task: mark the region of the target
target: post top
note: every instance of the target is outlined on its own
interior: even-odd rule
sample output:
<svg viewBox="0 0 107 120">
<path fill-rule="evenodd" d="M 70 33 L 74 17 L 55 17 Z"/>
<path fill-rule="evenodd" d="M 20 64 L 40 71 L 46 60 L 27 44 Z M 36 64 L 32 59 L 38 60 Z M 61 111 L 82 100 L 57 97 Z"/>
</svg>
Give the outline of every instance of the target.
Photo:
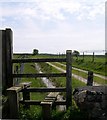
<svg viewBox="0 0 107 120">
<path fill-rule="evenodd" d="M 72 50 L 66 50 L 66 53 L 72 53 Z"/>
<path fill-rule="evenodd" d="M 23 89 L 21 88 L 23 87 L 19 87 L 13 86 L 15 87 L 11 87 L 6 90 L 9 91 L 14 91 L 18 92 Z"/>
</svg>

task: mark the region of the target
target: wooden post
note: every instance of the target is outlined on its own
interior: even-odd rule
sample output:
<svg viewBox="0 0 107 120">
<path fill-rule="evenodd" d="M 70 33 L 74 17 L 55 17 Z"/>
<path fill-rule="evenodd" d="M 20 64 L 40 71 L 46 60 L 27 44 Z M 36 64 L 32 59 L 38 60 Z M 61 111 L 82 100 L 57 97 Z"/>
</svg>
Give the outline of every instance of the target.
<svg viewBox="0 0 107 120">
<path fill-rule="evenodd" d="M 52 106 L 52 102 L 41 102 L 42 108 L 42 114 L 43 120 L 51 120 L 51 116 Z"/>
<path fill-rule="evenodd" d="M 84 51 L 83 53 L 83 62 L 84 60 Z"/>
<path fill-rule="evenodd" d="M 12 40 L 13 42 L 12 34 L 12 30 L 10 29 L 6 29 L 5 33 L 6 45 L 6 74 L 7 86 L 8 88 L 13 86 L 12 72 L 12 59 L 13 51 Z"/>
<path fill-rule="evenodd" d="M 26 91 L 27 88 L 30 87 L 31 82 L 26 83 L 28 82 L 22 83 L 23 87 L 24 85 L 23 97 L 23 101 L 28 100 L 30 100 L 30 92 Z M 30 109 L 30 105 L 25 103 L 24 108 L 26 109 Z"/>
<path fill-rule="evenodd" d="M 72 85 L 71 87 L 72 83 L 72 75 L 71 77 L 72 73 L 72 64 L 71 66 L 72 62 L 71 56 L 72 52 L 71 50 L 67 50 L 66 53 L 66 106 L 68 110 L 68 107 L 72 105 Z"/>
<path fill-rule="evenodd" d="M 0 29 L 0 96 L 2 96 L 2 31 Z M 2 110 L 0 110 L 0 120 L 2 117 Z M 2 101 L 0 99 L 0 106 L 2 106 Z"/>
<path fill-rule="evenodd" d="M 92 62 L 94 62 L 94 58 L 95 56 L 93 51 Z"/>
<path fill-rule="evenodd" d="M 0 77 L 1 75 L 1 81 L 2 83 L 0 85 L 2 85 L 2 93 L 5 94 L 6 92 L 7 85 L 6 84 L 6 63 L 5 65 L 6 61 L 6 47 L 5 42 L 6 44 L 5 34 L 5 30 L 0 30 L 0 42 L 1 42 L 0 46 L 1 52 L 0 51 L 1 55 L 0 57 L 1 61 L 2 62 L 0 62 L 2 66 L 1 71 L 0 69 L 1 73 Z"/>
<path fill-rule="evenodd" d="M 92 71 L 88 71 L 88 77 L 87 82 L 87 86 L 93 86 L 93 72 Z"/>
<path fill-rule="evenodd" d="M 12 87 L 8 89 L 7 88 L 7 93 L 9 105 L 9 118 L 12 119 L 18 119 L 19 107 L 19 99 L 18 92 L 23 88 L 21 87 Z"/>
</svg>

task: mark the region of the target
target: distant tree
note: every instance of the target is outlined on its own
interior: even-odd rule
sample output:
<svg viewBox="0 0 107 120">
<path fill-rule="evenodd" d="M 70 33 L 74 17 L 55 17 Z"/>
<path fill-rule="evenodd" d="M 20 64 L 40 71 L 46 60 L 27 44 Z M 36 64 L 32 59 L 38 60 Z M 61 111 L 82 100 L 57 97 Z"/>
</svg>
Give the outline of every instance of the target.
<svg viewBox="0 0 107 120">
<path fill-rule="evenodd" d="M 73 55 L 77 57 L 77 61 L 78 59 L 79 54 L 80 55 L 79 51 L 75 50 L 73 51 Z"/>
<path fill-rule="evenodd" d="M 37 49 L 33 49 L 33 55 L 37 55 L 39 52 Z"/>
</svg>

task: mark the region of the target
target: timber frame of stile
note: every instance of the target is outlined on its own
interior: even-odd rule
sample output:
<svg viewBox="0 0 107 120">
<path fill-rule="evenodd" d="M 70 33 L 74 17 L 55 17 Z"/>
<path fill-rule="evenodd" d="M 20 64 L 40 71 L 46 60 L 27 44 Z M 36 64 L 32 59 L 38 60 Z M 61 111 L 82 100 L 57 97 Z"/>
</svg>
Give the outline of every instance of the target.
<svg viewBox="0 0 107 120">
<path fill-rule="evenodd" d="M 72 106 L 72 75 L 71 77 L 72 73 L 72 52 L 71 50 L 67 50 L 66 53 L 66 58 L 55 58 L 37 59 L 27 59 L 29 58 L 23 59 L 12 59 L 13 57 L 13 33 L 11 29 L 6 29 L 4 30 L 0 30 L 0 34 L 2 37 L 0 38 L 2 42 L 2 46 L 1 55 L 0 53 L 2 60 L 2 89 L 3 87 L 2 91 L 5 93 L 7 91 L 8 100 L 9 118 L 12 119 L 17 119 L 18 117 L 19 107 L 19 103 L 25 105 L 25 108 L 30 108 L 30 105 L 41 105 L 43 110 L 43 119 L 50 119 L 51 115 L 51 110 L 54 104 L 55 105 L 66 105 L 67 110 L 69 106 Z M 14 74 L 13 71 L 13 64 L 16 63 L 30 63 L 32 62 L 36 63 L 37 62 L 66 62 L 66 73 L 51 73 L 43 74 L 45 73 L 29 74 Z M 29 77 L 33 77 L 31 78 L 40 77 L 66 77 L 66 87 L 50 88 L 34 88 L 30 87 L 30 84 L 32 83 L 23 83 L 16 86 L 12 86 L 14 85 L 14 78 L 27 78 Z M 46 97 L 44 101 L 30 100 L 30 92 L 51 92 L 50 95 L 46 96 Z M 58 92 L 66 92 L 66 100 L 61 101 L 57 101 L 57 98 Z M 19 100 L 19 95 L 17 95 L 21 92 L 23 92 L 23 99 L 21 100 Z M 46 112 L 48 114 L 45 114 Z M 45 110 L 45 113 L 44 112 Z"/>
</svg>

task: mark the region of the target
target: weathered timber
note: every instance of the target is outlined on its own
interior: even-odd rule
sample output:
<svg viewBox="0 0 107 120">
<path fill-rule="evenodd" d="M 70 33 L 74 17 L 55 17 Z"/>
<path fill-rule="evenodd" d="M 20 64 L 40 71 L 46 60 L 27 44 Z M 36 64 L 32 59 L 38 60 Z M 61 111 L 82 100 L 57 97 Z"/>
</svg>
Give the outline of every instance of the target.
<svg viewBox="0 0 107 120">
<path fill-rule="evenodd" d="M 71 77 L 72 73 L 72 64 L 71 66 L 72 62 L 72 57 L 71 59 L 72 55 L 71 57 L 72 51 L 71 50 L 67 50 L 66 53 L 66 104 L 67 102 L 66 106 L 68 110 L 68 107 L 72 105 L 72 85 L 71 87 L 72 81 L 72 75 Z"/>
<path fill-rule="evenodd" d="M 3 76 L 2 76 L 2 31 L 0 30 L 0 91 L 3 91 L 1 89 L 2 88 L 2 78 Z M 0 101 L 0 105 L 1 105 L 1 101 Z M 0 93 L 0 96 L 2 93 Z M 1 112 L 0 112 L 1 113 Z M 0 114 L 1 115 L 1 114 Z"/>
<path fill-rule="evenodd" d="M 13 50 L 13 46 L 12 41 L 13 43 L 13 36 L 12 38 L 13 34 L 12 36 L 12 30 L 10 29 L 6 29 L 6 34 L 5 32 L 6 36 L 6 39 L 5 37 L 6 41 L 6 49 L 5 47 L 6 51 L 6 66 L 7 78 L 6 76 L 7 83 L 7 87 L 12 87 L 13 85 L 12 72 L 12 60 Z"/>
<path fill-rule="evenodd" d="M 28 100 L 22 101 L 24 100 L 19 100 L 19 103 L 23 104 L 27 103 L 25 104 L 32 105 L 40 105 L 42 101 L 36 100 Z M 60 101 L 57 100 L 53 103 L 56 105 L 66 105 L 66 100 Z"/>
<path fill-rule="evenodd" d="M 13 74 L 13 78 L 29 78 L 42 77 L 65 77 L 66 75 L 66 73 L 48 73 L 46 74 L 42 73 L 38 73 L 36 74 Z"/>
<path fill-rule="evenodd" d="M 88 71 L 88 75 L 87 82 L 87 86 L 93 86 L 93 72 L 92 71 Z"/>
<path fill-rule="evenodd" d="M 66 105 L 66 100 L 58 101 L 57 99 L 54 104 L 57 105 Z"/>
<path fill-rule="evenodd" d="M 63 87 L 59 88 L 41 88 L 43 87 L 39 88 L 35 88 L 31 87 L 29 89 L 28 87 L 25 91 L 32 92 L 66 92 L 66 88 Z M 20 91 L 23 92 L 24 90 L 24 89 Z"/>
<path fill-rule="evenodd" d="M 32 82 L 23 82 L 21 83 L 17 86 L 22 86 L 24 88 L 30 87 L 31 83 Z"/>
<path fill-rule="evenodd" d="M 56 98 L 58 96 L 59 92 L 54 92 L 56 93 L 51 92 L 45 97 L 48 98 Z"/>
<path fill-rule="evenodd" d="M 9 118 L 12 119 L 18 119 L 19 107 L 19 97 L 18 92 L 21 91 L 22 87 L 12 87 L 7 89 L 7 93 L 9 104 Z"/>
<path fill-rule="evenodd" d="M 38 58 L 40 59 L 14 59 L 13 58 L 12 63 L 26 63 L 39 62 L 66 62 L 66 59 L 64 58 L 45 58 L 47 59 L 41 58 L 42 59 Z"/>
<path fill-rule="evenodd" d="M 41 101 L 37 100 L 23 100 L 25 101 L 21 100 L 20 99 L 19 103 L 29 105 L 40 105 Z"/>
<path fill-rule="evenodd" d="M 32 82 L 25 82 L 21 84 L 24 86 L 23 97 L 23 101 L 28 100 L 30 100 L 30 92 L 25 90 L 29 87 L 30 87 L 31 83 Z M 30 109 L 30 105 L 29 105 L 25 103 L 25 105 L 23 107 L 26 109 Z"/>
<path fill-rule="evenodd" d="M 57 100 L 58 92 L 53 93 L 54 92 L 49 93 L 46 97 L 42 103 L 41 101 L 42 111 L 43 120 L 50 120 L 51 118 L 51 112 L 53 111 L 51 111 L 53 107 L 55 108 L 54 102 Z M 47 114 L 47 112 L 48 112 L 48 113 Z"/>
<path fill-rule="evenodd" d="M 42 103 L 41 101 L 42 110 L 42 114 L 43 120 L 51 120 L 51 114 L 52 106 L 52 102 L 44 101 Z"/>
</svg>

